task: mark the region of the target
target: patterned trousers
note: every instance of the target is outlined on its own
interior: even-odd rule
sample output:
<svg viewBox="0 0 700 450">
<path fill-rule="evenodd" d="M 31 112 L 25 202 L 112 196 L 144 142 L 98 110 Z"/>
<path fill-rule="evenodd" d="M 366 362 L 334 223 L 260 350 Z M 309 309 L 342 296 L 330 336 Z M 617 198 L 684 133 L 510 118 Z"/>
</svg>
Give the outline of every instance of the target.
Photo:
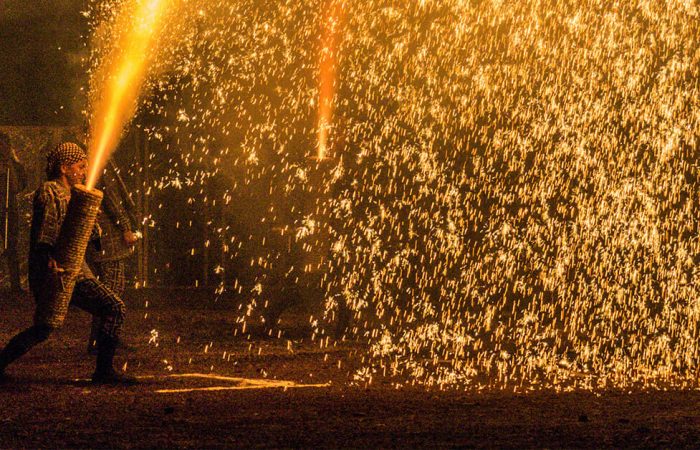
<svg viewBox="0 0 700 450">
<path fill-rule="evenodd" d="M 124 294 L 126 282 L 125 277 L 125 260 L 121 260 L 91 263 L 91 267 L 95 275 L 102 284 L 120 297 Z"/>
<path fill-rule="evenodd" d="M 125 316 L 125 306 L 121 299 L 109 289 L 93 278 L 83 278 L 76 283 L 70 303 L 90 313 L 98 320 L 97 338 L 100 342 L 100 348 L 104 350 L 104 365 L 111 367 L 114 350 Z M 0 375 L 8 365 L 23 355 L 36 345 L 48 339 L 56 328 L 40 319 L 46 315 L 41 314 L 41 301 L 37 305 L 37 312 L 34 325 L 13 337 L 7 345 L 0 353 Z M 35 298 L 42 293 L 35 292 Z M 98 354 L 98 366 L 101 358 Z"/>
<path fill-rule="evenodd" d="M 125 290 L 126 281 L 125 280 L 125 263 L 123 259 L 122 260 L 99 262 L 92 262 L 91 268 L 101 284 L 121 298 Z M 88 344 L 88 352 L 96 348 L 97 344 L 103 325 L 99 316 L 93 315 L 93 319 Z"/>
<path fill-rule="evenodd" d="M 96 339 L 107 337 L 108 338 L 115 339 L 119 336 L 125 316 L 125 305 L 119 296 L 102 283 L 96 280 L 87 278 L 76 283 L 74 292 L 70 303 L 88 312 L 93 315 L 93 322 L 97 322 L 97 332 Z"/>
</svg>

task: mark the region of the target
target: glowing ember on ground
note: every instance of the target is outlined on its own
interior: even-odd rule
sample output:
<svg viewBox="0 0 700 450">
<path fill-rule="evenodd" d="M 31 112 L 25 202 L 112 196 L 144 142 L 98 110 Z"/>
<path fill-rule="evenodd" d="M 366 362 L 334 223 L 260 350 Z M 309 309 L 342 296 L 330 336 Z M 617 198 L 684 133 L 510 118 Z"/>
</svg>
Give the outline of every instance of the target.
<svg viewBox="0 0 700 450">
<path fill-rule="evenodd" d="M 162 380 L 184 379 L 226 382 L 230 384 L 218 386 L 210 386 L 188 387 L 168 389 L 158 389 L 154 392 L 163 394 L 174 393 L 197 392 L 207 392 L 233 390 L 276 389 L 325 388 L 330 387 L 331 383 L 326 383 L 304 384 L 286 380 L 281 380 L 252 378 L 232 377 L 214 374 L 192 373 L 184 373 L 180 374 L 173 374 L 162 376 L 147 375 L 134 377 L 138 380 L 152 382 Z M 75 379 L 74 382 L 84 383 L 91 381 L 88 379 Z"/>
<path fill-rule="evenodd" d="M 174 374 L 167 377 L 170 378 L 185 378 L 209 380 L 224 381 L 230 382 L 232 385 L 218 386 L 211 386 L 187 388 L 161 389 L 154 391 L 157 393 L 164 393 L 203 392 L 231 390 L 273 389 L 277 389 L 322 388 L 330 387 L 330 383 L 312 384 L 300 384 L 292 381 L 265 379 L 254 379 L 234 377 L 227 377 L 218 375 L 193 373 L 191 374 Z"/>
</svg>

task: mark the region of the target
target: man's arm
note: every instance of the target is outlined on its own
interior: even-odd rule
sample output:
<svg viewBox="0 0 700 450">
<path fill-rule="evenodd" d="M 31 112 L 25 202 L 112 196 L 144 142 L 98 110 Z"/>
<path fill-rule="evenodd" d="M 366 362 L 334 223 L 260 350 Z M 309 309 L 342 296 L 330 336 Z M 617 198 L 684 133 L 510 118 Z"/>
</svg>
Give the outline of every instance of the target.
<svg viewBox="0 0 700 450">
<path fill-rule="evenodd" d="M 58 270 L 58 265 L 53 257 L 54 247 L 60 230 L 58 198 L 46 186 L 42 186 L 35 196 L 34 201 L 34 211 L 33 224 L 37 229 L 37 233 L 36 242 L 33 250 L 36 258 L 42 261 L 42 265 L 49 267 L 51 269 Z"/>
<path fill-rule="evenodd" d="M 42 186 L 35 196 L 34 200 L 33 221 L 33 226 L 36 227 L 36 240 L 35 245 L 43 244 L 53 248 L 56 243 L 60 229 L 60 222 L 59 199 L 47 186 Z"/>
<path fill-rule="evenodd" d="M 105 184 L 105 189 L 103 203 L 103 212 L 108 215 L 109 219 L 117 226 L 122 233 L 123 240 L 128 245 L 133 245 L 138 239 L 137 235 L 132 230 L 132 225 L 128 215 L 123 207 L 121 202 L 115 195 L 109 184 Z"/>
</svg>

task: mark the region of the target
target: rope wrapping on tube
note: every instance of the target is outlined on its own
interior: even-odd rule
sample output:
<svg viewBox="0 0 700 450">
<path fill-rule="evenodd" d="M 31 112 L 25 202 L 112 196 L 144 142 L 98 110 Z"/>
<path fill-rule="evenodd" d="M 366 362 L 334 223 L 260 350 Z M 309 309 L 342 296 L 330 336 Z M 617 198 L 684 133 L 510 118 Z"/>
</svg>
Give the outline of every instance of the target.
<svg viewBox="0 0 700 450">
<path fill-rule="evenodd" d="M 60 230 L 55 249 L 55 258 L 61 270 L 52 279 L 52 293 L 50 310 L 54 313 L 51 318 L 51 325 L 60 327 L 65 319 L 74 288 L 77 276 L 80 271 L 103 196 L 102 192 L 96 189 L 88 190 L 83 185 L 76 185 L 71 188 L 71 198 L 68 204 L 66 215 Z"/>
</svg>

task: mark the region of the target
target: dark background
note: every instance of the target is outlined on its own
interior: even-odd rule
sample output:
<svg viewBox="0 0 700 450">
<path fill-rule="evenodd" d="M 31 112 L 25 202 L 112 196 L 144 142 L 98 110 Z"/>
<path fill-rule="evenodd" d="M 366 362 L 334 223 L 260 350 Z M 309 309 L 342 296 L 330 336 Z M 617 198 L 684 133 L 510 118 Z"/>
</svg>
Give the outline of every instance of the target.
<svg viewBox="0 0 700 450">
<path fill-rule="evenodd" d="M 83 37 L 87 31 L 87 19 L 81 13 L 87 6 L 86 1 L 72 0 L 46 1 L 0 0 L 0 125 L 72 125 L 81 123 L 81 112 L 85 104 L 84 91 L 80 88 L 86 85 L 87 76 L 81 60 L 88 55 Z"/>
</svg>

